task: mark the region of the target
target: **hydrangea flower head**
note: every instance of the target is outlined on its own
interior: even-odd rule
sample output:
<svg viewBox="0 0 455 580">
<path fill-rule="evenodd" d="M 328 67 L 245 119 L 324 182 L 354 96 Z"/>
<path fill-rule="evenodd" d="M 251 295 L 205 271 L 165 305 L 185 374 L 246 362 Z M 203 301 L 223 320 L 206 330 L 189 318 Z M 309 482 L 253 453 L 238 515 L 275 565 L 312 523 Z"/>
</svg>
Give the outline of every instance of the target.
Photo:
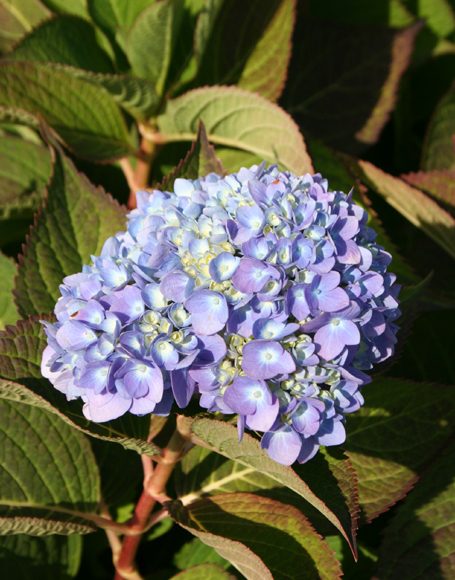
<svg viewBox="0 0 455 580">
<path fill-rule="evenodd" d="M 175 179 L 174 192 L 139 192 L 138 207 L 129 214 L 127 230 L 106 241 L 101 254 L 79 273 L 65 278 L 55 312 L 58 322 L 46 325 L 48 344 L 43 356 L 42 373 L 70 399 L 82 397 L 85 416 L 94 421 L 108 421 L 129 412 L 140 416 L 147 413 L 168 414 L 174 401 L 183 409 L 194 395 L 202 408 L 210 412 L 238 416 L 239 437 L 246 429 L 261 433 L 261 444 L 272 458 L 286 465 L 311 459 L 322 445 L 336 445 L 345 442 L 344 416 L 364 404 L 360 388 L 370 380 L 366 372 L 392 355 L 396 341 L 399 287 L 387 269 L 392 257 L 376 243 L 374 230 L 367 226 L 367 213 L 343 192 L 330 190 L 320 174 L 299 176 L 261 164 L 224 177 L 214 174 L 195 180 Z"/>
</svg>

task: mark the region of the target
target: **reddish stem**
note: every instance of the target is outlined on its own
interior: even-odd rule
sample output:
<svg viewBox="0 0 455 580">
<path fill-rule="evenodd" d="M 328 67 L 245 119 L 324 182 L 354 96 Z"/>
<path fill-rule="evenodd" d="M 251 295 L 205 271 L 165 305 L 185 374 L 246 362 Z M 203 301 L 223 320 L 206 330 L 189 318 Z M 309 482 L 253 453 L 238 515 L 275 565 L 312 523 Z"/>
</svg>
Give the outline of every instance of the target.
<svg viewBox="0 0 455 580">
<path fill-rule="evenodd" d="M 136 195 L 137 191 L 147 187 L 148 180 L 152 161 L 154 156 L 155 148 L 155 144 L 144 137 L 141 142 L 140 155 L 139 159 L 137 161 L 133 176 L 129 183 L 133 182 L 134 186 L 131 188 L 127 206 L 129 209 L 133 209 L 137 207 Z"/>
<path fill-rule="evenodd" d="M 156 503 L 166 501 L 165 488 L 171 474 L 176 464 L 180 460 L 187 440 L 177 431 L 175 431 L 163 453 L 160 461 L 149 478 L 145 478 L 143 492 L 136 506 L 132 520 L 130 524 L 131 528 L 138 531 L 138 535 L 125 536 L 116 565 L 115 580 L 135 580 L 139 578 L 135 562 L 136 555 L 143 533 L 150 519 L 151 513 Z"/>
</svg>

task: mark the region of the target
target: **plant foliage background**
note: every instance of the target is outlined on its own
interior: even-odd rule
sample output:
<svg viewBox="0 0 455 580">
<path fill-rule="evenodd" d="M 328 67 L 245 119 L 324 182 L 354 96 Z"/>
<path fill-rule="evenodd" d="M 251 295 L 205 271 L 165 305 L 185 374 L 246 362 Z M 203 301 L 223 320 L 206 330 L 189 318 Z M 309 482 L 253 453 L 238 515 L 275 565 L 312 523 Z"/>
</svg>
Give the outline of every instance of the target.
<svg viewBox="0 0 455 580">
<path fill-rule="evenodd" d="M 453 259 L 455 255 L 455 15 L 451 0 L 306 0 L 133 0 L 0 0 L 0 277 L 0 509 L 0 576 L 7 578 L 110 578 L 114 573 L 109 542 L 130 518 L 142 487 L 141 453 L 153 458 L 169 436 L 172 419 L 124 418 L 102 425 L 87 422 L 78 402 L 69 403 L 40 376 L 40 359 L 45 340 L 39 320 L 51 314 L 62 278 L 81 269 L 108 236 L 123 228 L 130 189 L 154 185 L 168 175 L 194 178 L 220 166 L 229 172 L 265 159 L 298 174 L 315 170 L 327 177 L 332 188 L 355 189 L 356 199 L 369 209 L 382 244 L 394 255 L 393 269 L 404 286 L 399 355 L 364 390 L 366 405 L 348 420 L 345 450 L 325 451 L 305 465 L 287 469 L 266 458 L 250 435 L 239 445 L 234 425 L 188 414 L 186 421 L 195 445 L 178 466 L 167 489 L 172 500 L 162 521 L 145 533 L 138 556 L 139 569 L 145 578 L 340 578 L 452 578 L 455 572 L 453 400 L 455 307 Z M 201 133 L 188 154 L 202 120 L 217 157 Z"/>
</svg>

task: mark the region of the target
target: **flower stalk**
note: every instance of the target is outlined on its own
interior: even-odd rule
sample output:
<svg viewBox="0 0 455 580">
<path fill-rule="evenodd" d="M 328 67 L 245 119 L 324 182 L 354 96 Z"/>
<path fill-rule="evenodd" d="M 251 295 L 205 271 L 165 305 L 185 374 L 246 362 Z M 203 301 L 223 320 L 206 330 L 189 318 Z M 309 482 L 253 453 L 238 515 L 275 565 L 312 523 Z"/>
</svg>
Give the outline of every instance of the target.
<svg viewBox="0 0 455 580">
<path fill-rule="evenodd" d="M 115 580 L 136 580 L 141 579 L 134 561 L 144 532 L 150 527 L 151 513 L 157 503 L 163 503 L 169 500 L 166 494 L 166 486 L 175 466 L 183 455 L 188 444 L 187 440 L 177 428 L 171 437 L 160 459 L 154 470 L 144 476 L 144 487 L 135 509 L 133 517 L 129 525 L 130 530 L 137 533 L 133 535 L 125 535 L 115 565 L 116 569 Z"/>
</svg>

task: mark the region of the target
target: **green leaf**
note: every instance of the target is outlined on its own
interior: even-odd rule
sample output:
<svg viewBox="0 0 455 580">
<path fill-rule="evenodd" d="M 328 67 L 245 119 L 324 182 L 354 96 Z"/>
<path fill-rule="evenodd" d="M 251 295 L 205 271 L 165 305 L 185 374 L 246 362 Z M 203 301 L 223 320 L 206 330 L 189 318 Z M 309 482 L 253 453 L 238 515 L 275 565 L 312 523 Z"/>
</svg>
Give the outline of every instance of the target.
<svg viewBox="0 0 455 580">
<path fill-rule="evenodd" d="M 455 571 L 455 524 L 454 520 L 455 506 L 455 479 L 453 473 L 453 467 L 455 459 L 455 447 L 452 443 L 449 449 L 442 453 L 426 473 L 402 505 L 398 507 L 394 517 L 385 531 L 383 544 L 380 550 L 378 577 L 384 580 L 404 578 L 411 580 L 419 578 L 452 578 Z"/>
<path fill-rule="evenodd" d="M 96 37 L 95 30 L 91 24 L 85 20 L 72 16 L 61 16 L 44 22 L 21 40 L 19 44 L 8 55 L 8 59 L 12 60 L 61 63 L 96 72 L 112 72 L 112 64 L 109 58 L 99 45 Z"/>
<path fill-rule="evenodd" d="M 387 25 L 397 28 L 407 26 L 415 20 L 412 14 L 406 6 L 410 0 L 382 0 L 365 3 L 364 0 L 344 0 L 342 4 L 336 0 L 308 0 L 310 16 L 324 19 L 331 18 L 329 19 L 344 23 L 366 25 L 364 24 Z"/>
<path fill-rule="evenodd" d="M 58 133 L 69 148 L 78 156 L 95 161 L 106 161 L 126 155 L 132 150 L 125 122 L 116 103 L 105 90 L 86 81 L 73 76 L 56 65 L 28 62 L 4 61 L 0 65 L 0 106 L 22 109 L 33 115 L 41 117 Z"/>
<path fill-rule="evenodd" d="M 225 169 L 227 173 L 233 173 L 238 171 L 242 167 L 249 167 L 254 164 L 258 165 L 263 161 L 263 157 L 259 155 L 237 149 L 233 149 L 224 147 L 216 147 L 216 154 Z"/>
<path fill-rule="evenodd" d="M 342 502 L 344 498 L 339 494 L 340 505 L 333 510 L 324 502 L 324 490 L 320 487 L 321 482 L 317 481 L 315 492 L 292 468 L 281 465 L 269 458 L 265 451 L 261 449 L 258 441 L 246 433 L 241 443 L 238 439 L 237 429 L 233 425 L 214 419 L 201 418 L 193 420 L 190 426 L 193 441 L 198 445 L 205 447 L 236 462 L 235 464 L 227 463 L 224 468 L 223 462 L 214 458 L 209 459 L 213 468 L 218 468 L 221 464 L 223 468 L 218 479 L 212 481 L 210 476 L 204 471 L 197 473 L 201 467 L 197 459 L 197 450 L 190 460 L 189 471 L 195 479 L 195 483 L 202 485 L 202 493 L 218 491 L 221 485 L 249 491 L 263 488 L 285 487 L 301 497 L 317 510 L 335 526 L 350 543 L 350 533 L 351 521 L 347 526 L 345 518 L 346 512 Z M 321 466 L 321 472 L 329 482 L 329 487 L 333 488 L 332 481 L 333 477 L 328 470 Z M 194 459 L 197 466 L 193 473 L 191 470 Z M 331 506 L 335 502 L 330 501 Z M 208 480 L 204 481 L 207 476 Z"/>
<path fill-rule="evenodd" d="M 83 17 L 88 17 L 87 6 L 87 0 L 72 0 L 69 2 L 66 0 L 40 0 L 52 11 L 61 14 L 69 14 L 78 16 Z"/>
<path fill-rule="evenodd" d="M 295 493 L 284 487 L 280 487 L 276 480 L 262 472 L 238 462 L 229 460 L 218 454 L 198 446 L 188 453 L 177 467 L 176 474 L 176 484 L 178 497 L 184 505 L 198 498 L 220 493 L 237 492 L 255 492 L 294 506 L 307 515 L 319 531 L 333 533 L 333 529 L 319 511 L 302 499 L 302 494 Z M 355 553 L 355 539 L 359 507 L 356 475 L 348 458 L 322 452 L 307 465 L 296 466 L 295 471 L 302 481 L 330 508 L 337 519 L 336 526 L 343 534 Z"/>
<path fill-rule="evenodd" d="M 437 171 L 410 173 L 402 176 L 402 178 L 411 185 L 420 189 L 431 195 L 439 201 L 450 207 L 452 210 L 455 209 L 455 170 L 443 170 Z"/>
<path fill-rule="evenodd" d="M 369 162 L 365 161 L 352 162 L 352 166 L 366 184 L 383 197 L 393 207 L 414 225 L 419 228 L 431 238 L 453 257 L 455 257 L 455 219 L 434 201 L 419 190 L 409 185 L 402 180 L 386 173 Z"/>
<path fill-rule="evenodd" d="M 357 473 L 359 482 L 359 500 L 365 520 L 370 521 L 388 509 L 405 496 L 415 483 L 419 472 L 422 468 L 438 451 L 452 433 L 455 416 L 455 409 L 453 403 L 453 388 L 421 382 L 415 383 L 400 379 L 385 378 L 376 380 L 365 388 L 364 393 L 366 404 L 358 412 L 347 417 L 347 434 L 346 449 Z"/>
<path fill-rule="evenodd" d="M 230 565 L 226 560 L 219 555 L 216 551 L 205 544 L 197 538 L 196 538 L 183 545 L 175 555 L 173 561 L 174 565 L 181 570 L 208 563 L 217 564 L 219 567 L 227 569 Z"/>
<path fill-rule="evenodd" d="M 12 135 L 3 135 L 0 140 L 0 220 L 5 219 L 31 217 L 44 196 L 46 186 L 50 178 L 52 166 L 51 156 L 48 148 Z"/>
<path fill-rule="evenodd" d="M 21 534 L 6 536 L 0 536 L 0 574 L 2 578 L 13 578 L 17 580 L 30 580 L 30 578 L 52 578 L 52 580 L 66 580 L 75 576 L 79 568 L 82 552 L 82 537 L 75 535 L 66 537 L 54 535 L 43 537 L 34 537 Z"/>
<path fill-rule="evenodd" d="M 150 425 L 150 416 L 138 417 L 127 416 L 107 423 L 95 423 L 87 420 L 83 415 L 80 401 L 69 401 L 42 377 L 40 368 L 42 352 L 48 343 L 42 325 L 37 319 L 21 320 L 13 327 L 9 327 L 0 334 L 0 377 L 4 378 L 0 392 L 0 397 L 42 409 L 55 414 L 64 422 L 88 435 L 102 440 L 118 443 L 127 449 L 132 449 L 141 454 L 155 455 L 161 451 L 153 444 L 147 441 Z"/>
<path fill-rule="evenodd" d="M 422 158 L 422 169 L 426 171 L 439 170 L 451 170 L 455 169 L 455 83 L 438 104 L 434 112 L 427 130 L 423 147 Z"/>
<path fill-rule="evenodd" d="M 158 189 L 167 190 L 173 187 L 174 181 L 178 178 L 193 179 L 213 173 L 221 175 L 225 173 L 222 165 L 216 155 L 214 147 L 209 143 L 204 125 L 201 121 L 199 127 L 197 137 L 186 155 L 174 169 L 171 173 L 164 178 Z"/>
<path fill-rule="evenodd" d="M 198 84 L 234 84 L 240 87 L 260 94 L 273 101 L 278 99 L 284 87 L 291 53 L 291 41 L 295 17 L 296 4 L 295 0 L 273 0 L 265 3 L 260 0 L 251 0 L 246 4 L 241 0 L 235 0 L 213 7 L 214 2 L 209 2 L 199 20 L 196 32 L 196 53 L 201 61 L 199 67 Z M 236 42 L 231 42 L 234 37 Z"/>
<path fill-rule="evenodd" d="M 443 38 L 448 36 L 455 31 L 455 15 L 449 0 L 419 0 L 417 3 L 417 16 L 425 20 L 428 27 L 432 31 L 440 38 Z"/>
<path fill-rule="evenodd" d="M 48 189 L 48 197 L 42 210 L 37 216 L 20 259 L 16 288 L 17 305 L 23 316 L 51 312 L 60 294 L 58 288 L 65 276 L 81 271 L 83 265 L 90 261 L 90 256 L 99 252 L 107 238 L 125 227 L 125 214 L 119 205 L 101 189 L 93 186 L 84 175 L 78 173 L 72 162 L 61 153 L 57 152 L 54 169 L 54 174 Z"/>
<path fill-rule="evenodd" d="M 158 95 L 162 96 L 171 61 L 172 54 L 177 35 L 183 4 L 181 0 L 163 0 L 152 4 L 138 16 L 128 34 L 125 49 L 135 75 L 151 80 Z"/>
<path fill-rule="evenodd" d="M 17 270 L 16 263 L 11 259 L 0 252 L 0 279 L 2 282 L 0 286 L 0 330 L 4 328 L 6 325 L 15 323 L 18 317 L 18 312 L 13 297 L 14 280 Z"/>
<path fill-rule="evenodd" d="M 421 26 L 421 22 L 402 29 L 392 29 L 385 26 L 353 24 L 313 17 L 300 8 L 297 19 L 296 37 L 301 39 L 294 49 L 283 101 L 285 107 L 294 117 L 305 134 L 312 135 L 338 149 L 354 152 L 376 142 L 394 107 L 401 78 L 409 65 L 417 33 Z"/>
<path fill-rule="evenodd" d="M 306 518 L 295 508 L 270 499 L 247 493 L 232 493 L 199 500 L 184 508 L 177 502 L 169 506 L 171 516 L 183 527 L 207 544 L 212 547 L 249 579 L 254 580 L 297 578 L 305 569 L 305 578 L 314 578 L 335 579 L 341 577 L 341 570 L 338 562 L 326 543 L 314 531 Z"/>
<path fill-rule="evenodd" d="M 21 38 L 40 22 L 50 16 L 49 11 L 43 6 L 39 0 L 0 0 L 0 20 L 1 24 L 0 35 L 0 52 L 6 52 L 12 48 L 17 42 Z"/>
<path fill-rule="evenodd" d="M 187 580 L 201 580 L 202 577 L 206 580 L 235 580 L 235 577 L 219 566 L 215 564 L 201 564 L 183 571 L 172 577 L 172 579 Z"/>
<path fill-rule="evenodd" d="M 138 78 L 128 75 L 98 74 L 70 67 L 65 67 L 64 70 L 74 76 L 101 87 L 109 93 L 119 106 L 129 113 L 135 118 L 141 120 L 147 119 L 156 112 L 159 106 L 159 98 L 152 83 L 145 79 Z"/>
<path fill-rule="evenodd" d="M 100 498 L 100 485 L 98 469 L 87 438 L 73 430 L 58 417 L 38 408 L 4 399 L 0 403 L 0 534 L 25 533 L 32 535 L 46 535 L 50 533 L 80 533 L 91 531 L 92 525 L 84 523 L 84 512 L 88 513 L 88 519 L 97 508 Z"/>
<path fill-rule="evenodd" d="M 88 9 L 94 21 L 103 29 L 115 35 L 117 40 L 122 45 L 126 33 L 131 27 L 139 14 L 149 6 L 155 2 L 155 0 L 134 0 L 133 2 L 122 0 L 88 0 Z"/>
<path fill-rule="evenodd" d="M 269 161 L 278 163 L 297 174 L 312 172 L 312 164 L 307 152 L 303 139 L 297 127 L 290 117 L 278 106 L 255 94 L 233 87 L 211 87 L 193 90 L 173 100 L 168 101 L 165 112 L 158 117 L 157 121 L 160 134 L 155 136 L 160 142 L 195 140 L 199 120 L 203 121 L 206 128 L 209 140 L 213 143 L 247 151 Z"/>
</svg>

